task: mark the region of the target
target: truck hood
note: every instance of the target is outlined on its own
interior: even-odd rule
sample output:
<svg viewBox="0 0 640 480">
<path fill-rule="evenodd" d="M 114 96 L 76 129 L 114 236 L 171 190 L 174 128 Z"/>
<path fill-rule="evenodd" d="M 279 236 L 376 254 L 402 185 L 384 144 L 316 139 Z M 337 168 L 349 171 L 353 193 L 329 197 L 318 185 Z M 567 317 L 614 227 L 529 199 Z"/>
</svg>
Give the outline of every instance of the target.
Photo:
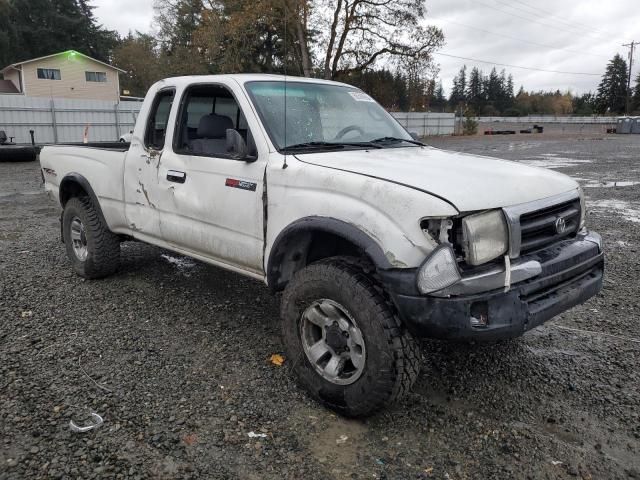
<svg viewBox="0 0 640 480">
<path fill-rule="evenodd" d="M 436 196 L 452 204 L 461 212 L 505 207 L 537 200 L 577 189 L 579 184 L 568 176 L 548 169 L 528 166 L 512 161 L 442 150 L 431 147 L 408 147 L 368 150 L 342 151 L 337 155 L 333 152 L 327 152 L 298 155 L 297 159 L 305 163 L 363 175 L 417 189 Z"/>
</svg>

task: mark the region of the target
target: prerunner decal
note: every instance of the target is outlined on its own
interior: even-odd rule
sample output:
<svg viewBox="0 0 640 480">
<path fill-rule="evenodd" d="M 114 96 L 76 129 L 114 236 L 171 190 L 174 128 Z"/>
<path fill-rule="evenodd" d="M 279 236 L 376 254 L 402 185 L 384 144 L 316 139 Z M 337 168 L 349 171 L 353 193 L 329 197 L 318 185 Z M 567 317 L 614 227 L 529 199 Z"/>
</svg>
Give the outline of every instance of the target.
<svg viewBox="0 0 640 480">
<path fill-rule="evenodd" d="M 250 191 L 256 191 L 257 185 L 256 183 L 249 182 L 231 178 L 227 178 L 225 184 L 228 187 L 237 188 Z"/>
</svg>

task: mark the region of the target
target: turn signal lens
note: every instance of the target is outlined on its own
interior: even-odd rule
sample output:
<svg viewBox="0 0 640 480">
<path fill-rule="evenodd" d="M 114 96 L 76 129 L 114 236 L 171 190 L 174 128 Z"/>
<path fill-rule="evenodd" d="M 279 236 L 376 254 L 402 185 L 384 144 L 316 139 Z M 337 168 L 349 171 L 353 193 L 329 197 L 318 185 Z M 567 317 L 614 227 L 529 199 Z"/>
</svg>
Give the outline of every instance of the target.
<svg viewBox="0 0 640 480">
<path fill-rule="evenodd" d="M 459 281 L 461 278 L 453 250 L 448 246 L 443 245 L 435 249 L 419 269 L 417 277 L 417 286 L 419 291 L 424 294 L 432 293 L 452 285 Z"/>
</svg>

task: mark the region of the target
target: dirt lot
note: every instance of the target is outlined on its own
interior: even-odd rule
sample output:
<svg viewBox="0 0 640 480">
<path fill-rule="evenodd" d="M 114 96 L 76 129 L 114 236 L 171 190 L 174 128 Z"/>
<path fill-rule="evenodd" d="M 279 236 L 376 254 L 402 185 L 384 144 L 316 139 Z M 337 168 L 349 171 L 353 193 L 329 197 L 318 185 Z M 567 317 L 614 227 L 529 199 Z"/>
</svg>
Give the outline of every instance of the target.
<svg viewBox="0 0 640 480">
<path fill-rule="evenodd" d="M 438 147 L 508 158 L 565 172 L 581 180 L 588 194 L 589 225 L 604 235 L 609 269 L 602 295 L 514 341 L 485 347 L 425 342 L 423 371 L 411 396 L 403 403 L 367 421 L 345 421 L 319 406 L 298 389 L 288 372 L 288 363 L 279 368 L 268 361 L 272 354 L 281 352 L 277 302 L 260 283 L 140 243 L 123 244 L 122 267 L 114 277 L 99 281 L 84 281 L 72 273 L 59 238 L 58 209 L 41 193 L 38 164 L 0 164 L 0 478 L 180 478 L 261 479 L 582 478 L 587 479 L 640 478 L 640 184 L 610 182 L 640 182 L 640 136 L 540 136 L 445 138 L 430 141 Z M 87 434 L 71 433 L 68 421 L 84 422 L 92 411 L 104 416 L 103 426 Z M 250 432 L 267 436 L 252 438 Z"/>
</svg>

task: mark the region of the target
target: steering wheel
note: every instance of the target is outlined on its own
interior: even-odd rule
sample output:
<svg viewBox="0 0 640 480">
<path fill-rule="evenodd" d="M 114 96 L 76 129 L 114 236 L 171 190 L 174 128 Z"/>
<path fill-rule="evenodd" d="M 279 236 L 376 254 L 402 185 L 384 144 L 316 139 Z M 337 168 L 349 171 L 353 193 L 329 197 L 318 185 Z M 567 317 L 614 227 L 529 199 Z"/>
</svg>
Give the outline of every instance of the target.
<svg viewBox="0 0 640 480">
<path fill-rule="evenodd" d="M 335 137 L 334 140 L 339 140 L 343 138 L 346 134 L 352 131 L 357 131 L 359 132 L 361 136 L 363 136 L 365 132 L 362 128 L 356 125 L 349 125 L 338 132 Z"/>
</svg>

